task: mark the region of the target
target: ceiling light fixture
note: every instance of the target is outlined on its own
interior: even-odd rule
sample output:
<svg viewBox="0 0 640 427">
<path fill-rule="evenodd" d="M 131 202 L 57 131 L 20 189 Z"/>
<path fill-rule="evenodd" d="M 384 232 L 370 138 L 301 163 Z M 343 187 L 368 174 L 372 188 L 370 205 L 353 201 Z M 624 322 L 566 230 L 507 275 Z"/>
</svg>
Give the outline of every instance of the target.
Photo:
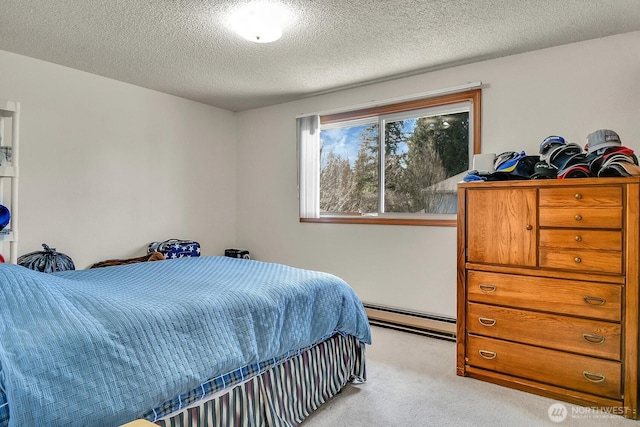
<svg viewBox="0 0 640 427">
<path fill-rule="evenodd" d="M 278 40 L 282 35 L 282 28 L 286 20 L 288 14 L 285 8 L 275 3 L 263 2 L 254 2 L 246 5 L 233 12 L 230 18 L 230 25 L 237 33 L 247 40 L 258 43 L 268 43 Z"/>
</svg>

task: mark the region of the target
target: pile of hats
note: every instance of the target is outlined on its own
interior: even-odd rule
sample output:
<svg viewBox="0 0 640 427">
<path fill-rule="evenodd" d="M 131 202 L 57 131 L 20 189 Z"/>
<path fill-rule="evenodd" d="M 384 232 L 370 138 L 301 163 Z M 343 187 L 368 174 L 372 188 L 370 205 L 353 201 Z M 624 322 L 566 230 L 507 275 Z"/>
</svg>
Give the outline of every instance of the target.
<svg viewBox="0 0 640 427">
<path fill-rule="evenodd" d="M 601 177 L 622 176 L 629 176 L 640 175 L 640 167 L 636 156 L 633 150 L 622 145 L 618 134 L 610 130 L 603 129 L 590 134 L 585 149 L 588 153 L 587 157 L 592 175 Z"/>
<path fill-rule="evenodd" d="M 493 167 L 491 171 L 483 171 L 473 170 L 469 171 L 463 179 L 464 182 L 483 181 L 525 180 L 530 179 L 534 170 L 534 166 L 539 162 L 540 156 L 529 156 L 523 151 L 519 152 L 507 151 L 496 156 L 493 163 Z"/>
<path fill-rule="evenodd" d="M 640 167 L 636 156 L 633 150 L 622 145 L 619 135 L 614 131 L 607 129 L 602 129 L 589 134 L 584 149 L 578 144 L 567 142 L 563 137 L 554 135 L 544 139 L 540 145 L 539 150 L 540 156 L 528 156 L 524 151 L 518 152 L 510 151 L 499 154 L 495 158 L 493 171 L 482 171 L 472 170 L 463 178 L 464 182 L 534 179 L 558 179 L 596 177 L 619 177 L 640 176 Z"/>
<path fill-rule="evenodd" d="M 590 176 L 589 166 L 586 160 L 586 155 L 583 151 L 582 147 L 574 143 L 567 143 L 563 137 L 559 136 L 549 136 L 543 140 L 540 146 L 540 161 L 534 167 L 534 172 L 531 179 L 566 178 L 573 178 L 586 177 Z"/>
<path fill-rule="evenodd" d="M 632 150 L 622 145 L 618 134 L 611 130 L 601 129 L 590 134 L 584 151 L 578 144 L 566 142 L 562 136 L 550 136 L 544 139 L 540 145 L 540 161 L 535 164 L 531 179 L 559 179 L 593 177 L 626 177 L 640 174 L 640 169 L 637 158 Z"/>
</svg>

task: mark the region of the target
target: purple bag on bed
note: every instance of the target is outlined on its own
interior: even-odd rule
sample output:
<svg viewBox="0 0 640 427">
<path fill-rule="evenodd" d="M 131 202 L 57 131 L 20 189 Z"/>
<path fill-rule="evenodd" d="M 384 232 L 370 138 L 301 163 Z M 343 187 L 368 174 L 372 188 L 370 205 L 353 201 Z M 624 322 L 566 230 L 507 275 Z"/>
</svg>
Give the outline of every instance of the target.
<svg viewBox="0 0 640 427">
<path fill-rule="evenodd" d="M 186 257 L 200 257 L 200 243 L 190 240 L 169 239 L 161 242 L 153 242 L 148 245 L 148 254 L 156 251 L 162 253 L 166 259 L 172 259 Z"/>
</svg>

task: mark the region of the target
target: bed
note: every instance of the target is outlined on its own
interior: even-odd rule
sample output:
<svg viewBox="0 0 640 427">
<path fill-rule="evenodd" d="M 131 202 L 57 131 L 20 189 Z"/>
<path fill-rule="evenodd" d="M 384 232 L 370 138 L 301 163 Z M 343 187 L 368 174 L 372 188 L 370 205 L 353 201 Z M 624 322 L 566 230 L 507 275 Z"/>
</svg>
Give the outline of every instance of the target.
<svg viewBox="0 0 640 427">
<path fill-rule="evenodd" d="M 351 381 L 361 382 L 366 380 L 364 346 L 371 343 L 369 324 L 361 302 L 348 283 L 328 273 L 299 269 L 279 264 L 224 257 L 200 257 L 46 274 L 13 265 L 0 263 L 0 426 L 117 426 L 142 418 L 163 426 L 218 425 L 295 426 Z"/>
</svg>

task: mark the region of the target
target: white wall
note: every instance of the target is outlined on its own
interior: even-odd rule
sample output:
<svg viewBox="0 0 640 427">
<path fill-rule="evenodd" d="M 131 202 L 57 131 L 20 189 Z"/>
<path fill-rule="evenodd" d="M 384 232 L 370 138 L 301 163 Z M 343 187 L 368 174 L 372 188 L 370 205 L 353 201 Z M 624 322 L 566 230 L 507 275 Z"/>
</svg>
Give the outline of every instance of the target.
<svg viewBox="0 0 640 427">
<path fill-rule="evenodd" d="M 234 245 L 236 213 L 235 115 L 227 111 L 34 59 L 0 51 L 0 98 L 21 102 L 19 254 L 41 249 L 41 243 L 45 242 L 72 257 L 78 268 L 84 268 L 96 261 L 145 255 L 148 242 L 172 238 L 194 239 L 200 242 L 205 255 L 222 254 L 223 249 Z"/>
<path fill-rule="evenodd" d="M 483 152 L 523 150 L 536 155 L 539 142 L 548 135 L 559 134 L 582 145 L 588 133 L 602 127 L 616 130 L 626 145 L 640 152 L 640 55 L 640 32 L 636 32 L 458 67 L 240 113 L 233 113 L 56 65 L 0 51 L 0 98 L 22 102 L 19 254 L 39 249 L 43 241 L 70 255 L 81 269 L 98 260 L 143 255 L 148 242 L 174 237 L 200 240 L 205 255 L 221 254 L 225 247 L 237 246 L 250 249 L 254 258 L 331 272 L 347 279 L 364 301 L 455 317 L 456 261 L 456 228 L 448 227 L 383 226 L 332 224 L 300 224 L 297 215 L 295 115 L 328 110 L 479 81 L 483 81 Z"/>
<path fill-rule="evenodd" d="M 345 278 L 365 302 L 399 307 L 455 317 L 456 267 L 456 229 L 452 227 L 391 226 L 299 223 L 297 193 L 295 115 L 335 109 L 478 81 L 483 81 L 482 152 L 526 150 L 528 154 L 537 155 L 539 143 L 548 135 L 560 135 L 583 146 L 589 132 L 607 127 L 618 132 L 624 145 L 640 152 L 640 31 L 626 34 L 512 56 L 338 92 L 238 114 L 237 239 L 239 246 L 250 249 L 254 258 L 327 271 Z"/>
</svg>

